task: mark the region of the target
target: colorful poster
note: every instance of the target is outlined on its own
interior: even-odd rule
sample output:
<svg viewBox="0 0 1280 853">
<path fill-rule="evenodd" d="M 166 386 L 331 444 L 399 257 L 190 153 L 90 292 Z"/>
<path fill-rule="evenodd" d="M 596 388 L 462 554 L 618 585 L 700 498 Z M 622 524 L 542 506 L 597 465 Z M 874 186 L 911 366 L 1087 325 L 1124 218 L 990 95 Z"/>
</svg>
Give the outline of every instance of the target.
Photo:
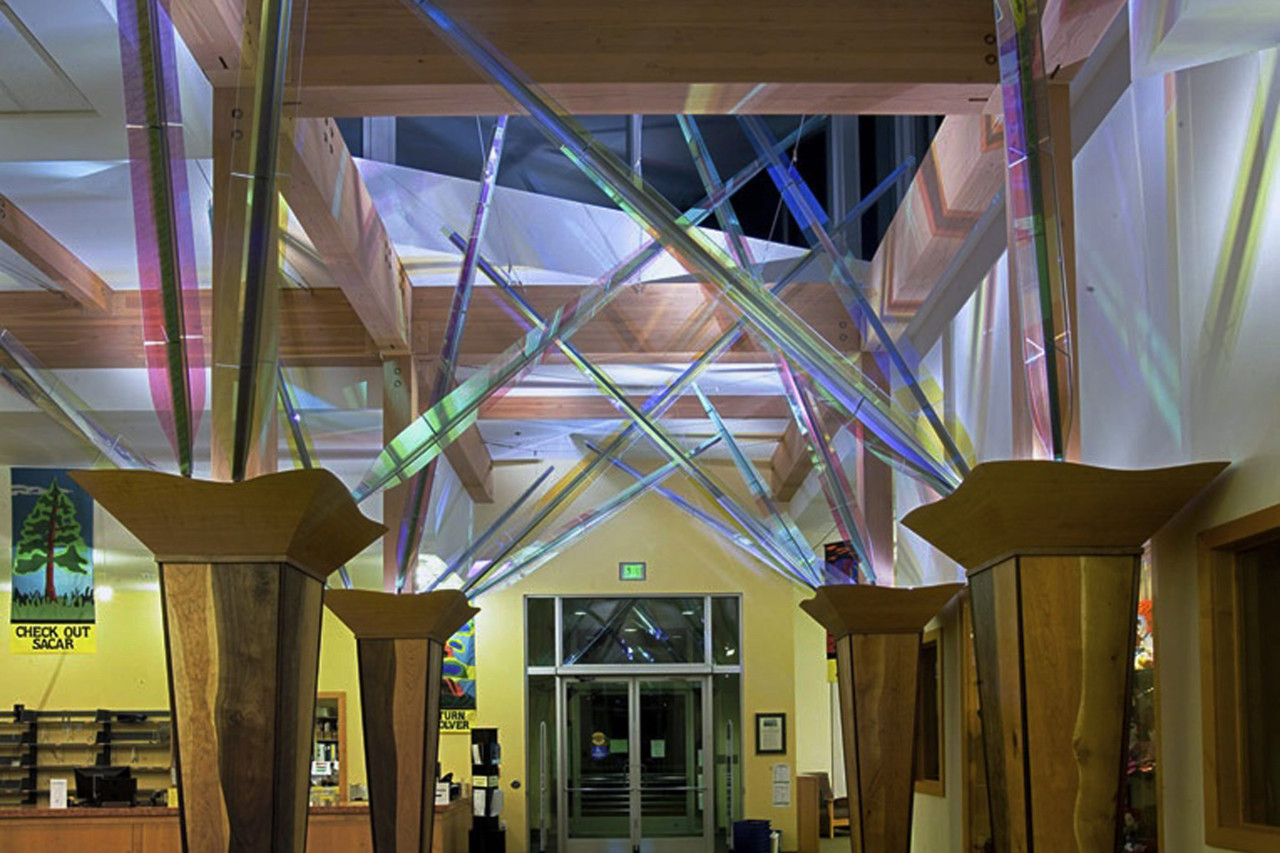
<svg viewBox="0 0 1280 853">
<path fill-rule="evenodd" d="M 834 583 L 837 576 L 847 578 L 849 583 L 857 583 L 858 573 L 858 557 L 851 543 L 847 541 L 839 541 L 824 544 L 824 559 L 828 581 Z M 834 635 L 827 634 L 827 679 L 830 684 L 838 682 L 836 652 Z"/>
<path fill-rule="evenodd" d="M 476 715 L 476 680 L 475 623 L 473 618 L 456 632 L 445 646 L 442 674 L 440 729 L 441 733 L 468 733 L 474 723 Z"/>
<path fill-rule="evenodd" d="M 96 650 L 93 558 L 93 501 L 62 469 L 12 468 L 11 479 L 13 548 L 10 618 L 10 651 L 21 654 L 60 653 L 92 653 Z"/>
</svg>

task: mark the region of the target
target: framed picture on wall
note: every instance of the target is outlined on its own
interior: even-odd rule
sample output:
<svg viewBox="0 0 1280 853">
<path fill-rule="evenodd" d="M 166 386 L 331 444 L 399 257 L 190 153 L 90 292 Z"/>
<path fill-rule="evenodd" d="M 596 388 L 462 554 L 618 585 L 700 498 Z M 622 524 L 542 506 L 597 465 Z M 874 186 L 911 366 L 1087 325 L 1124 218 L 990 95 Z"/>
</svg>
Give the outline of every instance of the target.
<svg viewBox="0 0 1280 853">
<path fill-rule="evenodd" d="M 784 713 L 757 713 L 755 717 L 756 723 L 756 754 L 784 754 L 786 750 L 786 722 Z"/>
</svg>

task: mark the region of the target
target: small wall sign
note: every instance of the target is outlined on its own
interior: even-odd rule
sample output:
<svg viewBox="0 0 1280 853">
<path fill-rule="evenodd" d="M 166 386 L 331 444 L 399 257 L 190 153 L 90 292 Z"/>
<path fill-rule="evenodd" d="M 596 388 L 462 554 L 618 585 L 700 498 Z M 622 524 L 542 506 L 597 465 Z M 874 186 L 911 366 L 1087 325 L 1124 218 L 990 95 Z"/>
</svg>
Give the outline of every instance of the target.
<svg viewBox="0 0 1280 853">
<path fill-rule="evenodd" d="M 619 579 L 622 581 L 645 581 L 647 568 L 645 562 L 619 562 Z"/>
<path fill-rule="evenodd" d="M 779 713 L 756 713 L 756 754 L 786 754 L 786 729 L 785 714 Z"/>
</svg>

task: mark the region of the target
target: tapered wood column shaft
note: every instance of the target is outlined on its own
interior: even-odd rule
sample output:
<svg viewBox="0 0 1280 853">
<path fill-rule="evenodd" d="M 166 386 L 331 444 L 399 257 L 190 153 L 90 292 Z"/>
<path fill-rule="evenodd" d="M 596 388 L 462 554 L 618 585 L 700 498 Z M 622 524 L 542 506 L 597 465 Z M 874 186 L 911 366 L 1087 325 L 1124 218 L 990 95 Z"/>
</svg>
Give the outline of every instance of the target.
<svg viewBox="0 0 1280 853">
<path fill-rule="evenodd" d="M 984 749 L 989 782 L 993 834 L 997 851 L 1084 852 L 1118 849 L 1129 714 L 1129 679 L 1132 669 L 1139 562 L 1143 543 L 1225 467 L 1222 462 L 1143 471 L 1123 471 L 1059 462 L 990 462 L 976 467 L 953 495 L 906 515 L 904 523 L 969 570 Z"/>
<path fill-rule="evenodd" d="M 814 598 L 799 605 L 836 638 L 838 685 L 849 801 L 851 850 L 857 853 L 907 853 L 910 849 L 913 794 L 914 747 L 919 658 L 923 627 L 964 587 L 958 583 L 914 589 L 849 585 L 819 587 Z"/>
<path fill-rule="evenodd" d="M 304 852 L 324 581 L 328 574 L 379 537 L 385 528 L 361 515 L 340 480 L 323 470 L 279 473 L 239 483 L 212 483 L 141 471 L 81 471 L 71 476 L 154 553 L 159 562 L 171 707 L 174 717 L 184 850 L 194 853 L 253 850 Z"/>
<path fill-rule="evenodd" d="M 396 595 L 382 592 L 342 590 L 330 593 L 326 604 L 356 635 L 373 846 L 378 853 L 430 853 L 433 833 L 435 767 L 438 756 L 441 674 L 445 642 L 477 612 L 460 592 L 450 590 L 418 595 Z"/>
</svg>

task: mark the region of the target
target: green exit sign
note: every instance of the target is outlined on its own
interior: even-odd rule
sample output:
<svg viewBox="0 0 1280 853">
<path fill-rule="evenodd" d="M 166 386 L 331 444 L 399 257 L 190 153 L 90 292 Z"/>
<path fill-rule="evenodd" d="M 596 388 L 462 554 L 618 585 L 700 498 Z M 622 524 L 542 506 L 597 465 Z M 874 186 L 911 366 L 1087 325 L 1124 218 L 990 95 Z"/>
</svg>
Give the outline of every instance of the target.
<svg viewBox="0 0 1280 853">
<path fill-rule="evenodd" d="M 646 562 L 619 562 L 619 578 L 623 581 L 642 581 L 646 580 Z"/>
</svg>

